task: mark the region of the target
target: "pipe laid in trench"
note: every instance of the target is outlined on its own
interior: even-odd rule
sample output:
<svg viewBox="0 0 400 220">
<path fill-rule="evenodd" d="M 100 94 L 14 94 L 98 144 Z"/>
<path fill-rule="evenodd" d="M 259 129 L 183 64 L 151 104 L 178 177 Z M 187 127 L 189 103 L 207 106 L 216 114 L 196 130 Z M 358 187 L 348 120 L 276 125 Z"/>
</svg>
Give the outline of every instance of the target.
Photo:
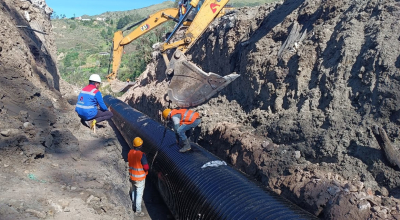
<svg viewBox="0 0 400 220">
<path fill-rule="evenodd" d="M 266 189 L 229 165 L 201 168 L 207 163 L 213 161 L 220 161 L 220 159 L 196 144 L 191 144 L 192 150 L 185 153 L 179 153 L 175 133 L 142 113 L 134 109 L 127 104 L 109 95 L 104 97 L 105 102 L 114 115 L 112 119 L 127 143 L 131 145 L 134 138 L 138 136 L 142 138 L 144 142 L 142 150 L 146 153 L 150 167 L 149 177 L 156 182 L 157 187 L 166 204 L 176 219 L 235 219 L 286 219 L 316 219 L 316 217 L 298 207 L 282 197 Z"/>
</svg>

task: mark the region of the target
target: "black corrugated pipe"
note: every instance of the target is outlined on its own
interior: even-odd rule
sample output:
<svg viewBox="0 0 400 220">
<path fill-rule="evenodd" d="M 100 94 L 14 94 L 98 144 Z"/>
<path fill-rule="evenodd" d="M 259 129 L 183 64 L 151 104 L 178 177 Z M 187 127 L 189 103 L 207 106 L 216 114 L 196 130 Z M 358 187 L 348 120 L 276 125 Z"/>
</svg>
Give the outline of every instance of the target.
<svg viewBox="0 0 400 220">
<path fill-rule="evenodd" d="M 132 141 L 137 135 L 144 140 L 143 150 L 147 155 L 150 168 L 149 178 L 155 180 L 158 189 L 165 202 L 176 219 L 208 219 L 212 220 L 223 219 L 234 220 L 241 219 L 245 220 L 254 219 L 315 219 L 317 218 L 280 196 L 268 190 L 260 184 L 253 181 L 229 165 L 223 165 L 216 167 L 201 167 L 207 163 L 221 160 L 198 145 L 191 143 L 192 150 L 185 153 L 179 153 L 175 133 L 142 113 L 134 109 L 127 104 L 109 95 L 104 97 L 104 101 L 114 114 L 113 121 L 128 144 L 132 145 Z"/>
</svg>

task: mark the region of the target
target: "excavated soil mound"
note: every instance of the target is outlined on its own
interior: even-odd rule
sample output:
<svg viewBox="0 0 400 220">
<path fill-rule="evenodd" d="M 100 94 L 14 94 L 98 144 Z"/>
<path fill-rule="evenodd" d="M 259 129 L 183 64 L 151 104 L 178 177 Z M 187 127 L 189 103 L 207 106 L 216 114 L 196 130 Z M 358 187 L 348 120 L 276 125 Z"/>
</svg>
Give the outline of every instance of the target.
<svg viewBox="0 0 400 220">
<path fill-rule="evenodd" d="M 129 147 L 121 145 L 115 130 L 108 123 L 104 122 L 96 135 L 88 128 L 82 125 L 71 104 L 76 102 L 79 89 L 72 87 L 61 80 L 56 68 L 55 59 L 56 49 L 52 35 L 49 17 L 52 11 L 43 1 L 1 0 L 0 5 L 0 220 L 31 219 L 134 219 L 129 192 L 129 177 L 127 173 L 127 165 L 123 157 Z"/>
<path fill-rule="evenodd" d="M 399 155 L 400 109 L 400 27 L 398 22 L 400 14 L 400 2 L 392 0 L 327 1 L 317 0 L 287 0 L 283 2 L 251 8 L 242 8 L 213 22 L 204 34 L 188 53 L 189 57 L 205 71 L 225 75 L 235 72 L 242 75 L 209 101 L 195 108 L 202 116 L 202 123 L 195 131 L 194 140 L 210 151 L 258 180 L 275 192 L 289 199 L 305 209 L 324 219 L 400 219 L 400 172 L 398 159 L 388 159 L 383 147 L 391 146 L 394 153 Z M 124 100 L 135 108 L 160 121 L 160 113 L 168 104 L 164 97 L 168 85 L 165 79 L 165 65 L 159 53 L 154 53 L 154 60 L 132 89 L 123 96 Z"/>
</svg>

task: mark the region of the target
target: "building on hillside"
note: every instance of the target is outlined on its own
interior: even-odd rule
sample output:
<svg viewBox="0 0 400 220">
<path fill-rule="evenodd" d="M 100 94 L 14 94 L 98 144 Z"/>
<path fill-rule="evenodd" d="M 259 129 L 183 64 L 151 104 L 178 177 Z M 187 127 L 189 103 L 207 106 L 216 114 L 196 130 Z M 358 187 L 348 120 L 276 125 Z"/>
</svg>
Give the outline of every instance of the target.
<svg viewBox="0 0 400 220">
<path fill-rule="evenodd" d="M 80 20 L 85 21 L 91 21 L 91 19 L 87 18 L 83 18 Z"/>
<path fill-rule="evenodd" d="M 105 21 L 106 19 L 107 18 L 97 17 L 96 20 L 99 21 Z"/>
<path fill-rule="evenodd" d="M 76 17 L 73 19 L 78 20 L 82 20 L 82 17 Z"/>
</svg>

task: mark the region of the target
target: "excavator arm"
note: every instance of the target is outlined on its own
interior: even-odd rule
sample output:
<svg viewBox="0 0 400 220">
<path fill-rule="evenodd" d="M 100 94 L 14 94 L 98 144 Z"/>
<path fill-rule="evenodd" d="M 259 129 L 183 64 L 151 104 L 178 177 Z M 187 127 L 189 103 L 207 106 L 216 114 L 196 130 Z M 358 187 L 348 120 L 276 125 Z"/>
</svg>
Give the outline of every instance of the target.
<svg viewBox="0 0 400 220">
<path fill-rule="evenodd" d="M 197 14 L 191 24 L 186 31 L 184 39 L 171 43 L 165 42 L 162 47 L 161 52 L 165 52 L 165 51 L 173 48 L 177 48 L 184 53 L 193 46 L 193 45 L 199 38 L 204 32 L 209 25 L 215 18 L 220 17 L 226 14 L 226 10 L 224 9 L 225 5 L 230 1 L 228 0 L 205 0 Z M 200 0 L 192 0 L 190 3 L 191 7 L 188 9 L 196 8 Z"/>
<path fill-rule="evenodd" d="M 140 25 L 126 36 L 123 36 L 123 31 L 118 31 L 114 33 L 112 53 L 112 72 L 107 75 L 107 79 L 110 81 L 116 79 L 117 74 L 121 61 L 124 46 L 128 44 L 152 30 L 158 26 L 168 21 L 173 20 L 178 21 L 179 17 L 179 9 L 175 8 L 167 8 L 169 9 L 164 9 L 157 12 L 151 15 L 135 24 L 130 26 Z M 184 22 L 183 26 L 184 25 L 190 25 L 190 22 Z"/>
<path fill-rule="evenodd" d="M 169 44 L 167 40 L 162 46 L 161 52 L 162 51 L 164 60 L 167 66 L 166 74 L 170 81 L 169 89 L 167 91 L 169 99 L 177 105 L 181 107 L 189 107 L 198 105 L 206 101 L 219 91 L 236 79 L 239 75 L 235 73 L 230 74 L 223 77 L 217 74 L 211 72 L 207 73 L 202 70 L 195 64 L 189 61 L 184 54 L 187 50 L 189 50 L 204 32 L 209 25 L 215 18 L 223 15 L 226 11 L 221 11 L 230 0 L 205 0 L 193 21 L 186 31 L 183 39 Z M 172 56 L 171 60 L 169 60 L 165 52 L 173 48 L 177 48 Z M 189 10 L 196 7 L 200 0 L 191 0 Z"/>
</svg>

